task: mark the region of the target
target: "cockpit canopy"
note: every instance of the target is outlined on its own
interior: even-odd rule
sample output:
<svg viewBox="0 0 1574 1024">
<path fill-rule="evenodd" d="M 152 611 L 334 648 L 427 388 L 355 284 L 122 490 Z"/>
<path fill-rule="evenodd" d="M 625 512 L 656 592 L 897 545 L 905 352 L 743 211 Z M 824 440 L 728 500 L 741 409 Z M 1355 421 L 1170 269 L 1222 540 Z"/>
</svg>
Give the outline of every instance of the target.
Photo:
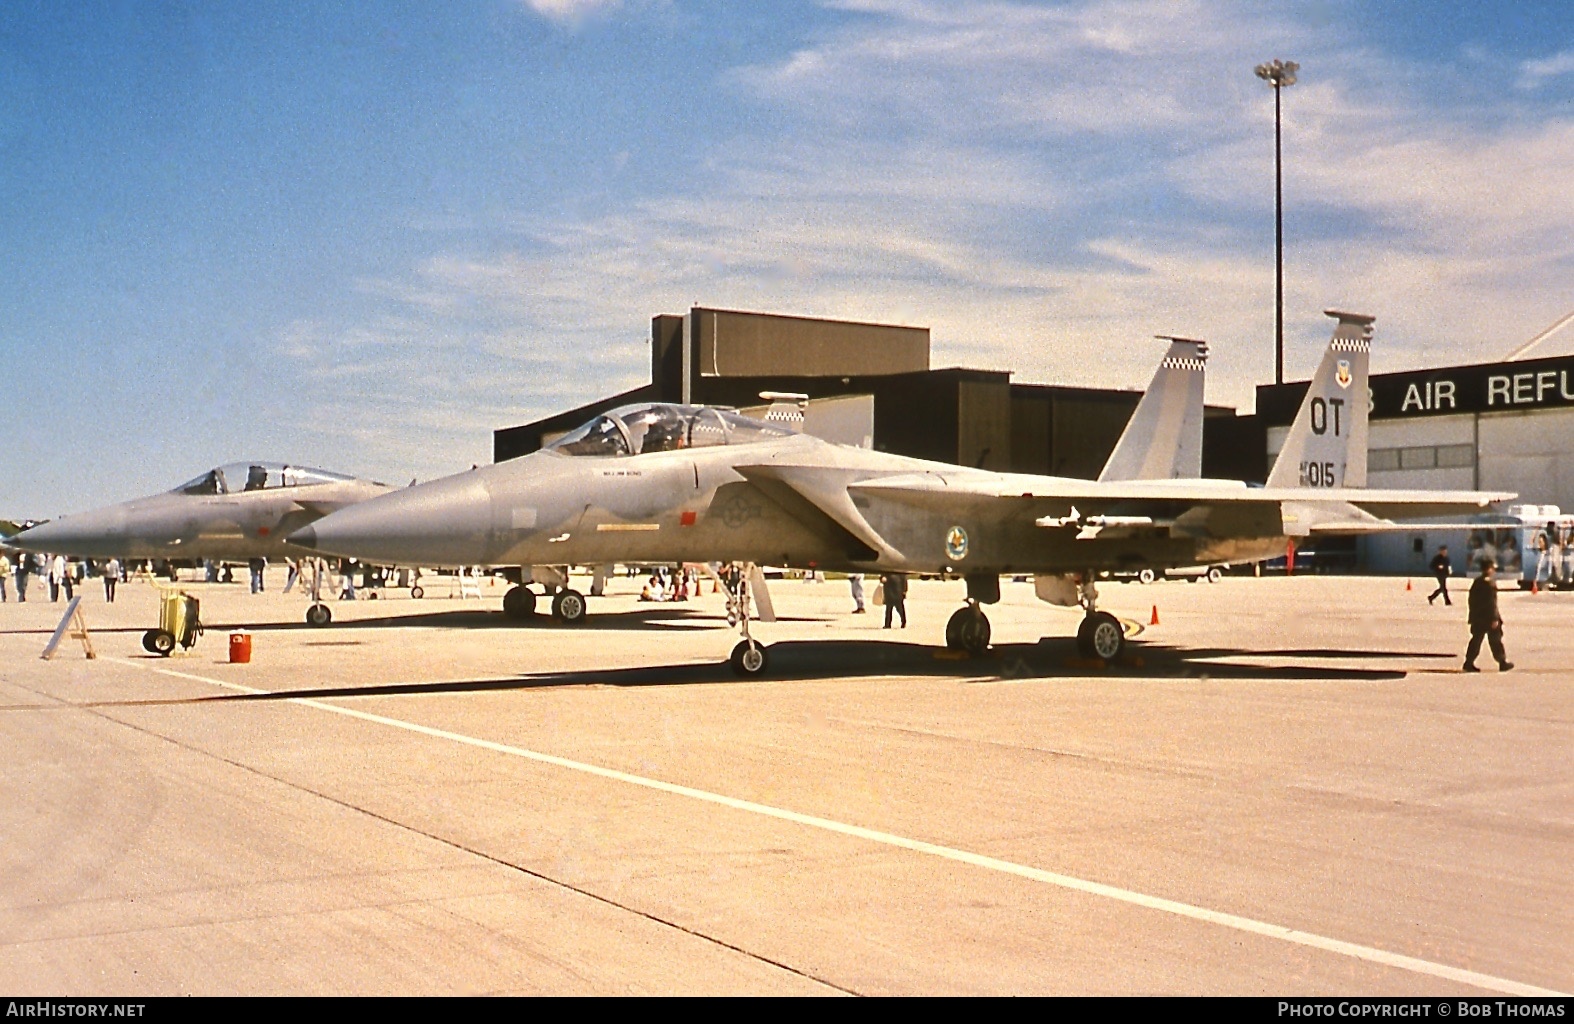
<svg viewBox="0 0 1574 1024">
<path fill-rule="evenodd" d="M 743 415 L 735 411 L 710 407 L 661 403 L 628 405 L 611 410 L 547 445 L 545 449 L 569 456 L 621 456 L 699 447 L 743 444 L 792 435 L 792 430 Z"/>
<path fill-rule="evenodd" d="M 197 496 L 222 495 L 240 492 L 327 483 L 350 482 L 354 477 L 302 466 L 263 462 L 237 462 L 213 469 L 176 488 L 171 492 Z"/>
</svg>

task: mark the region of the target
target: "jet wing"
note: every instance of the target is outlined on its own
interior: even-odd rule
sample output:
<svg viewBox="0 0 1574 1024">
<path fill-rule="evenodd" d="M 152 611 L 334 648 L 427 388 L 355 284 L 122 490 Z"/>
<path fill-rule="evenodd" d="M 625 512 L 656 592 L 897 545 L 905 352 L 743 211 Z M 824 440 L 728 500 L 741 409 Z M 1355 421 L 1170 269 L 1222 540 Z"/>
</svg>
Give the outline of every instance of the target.
<svg viewBox="0 0 1574 1024">
<path fill-rule="evenodd" d="M 1037 525 L 1047 528 L 1076 527 L 1079 539 L 1115 538 L 1137 529 L 1161 527 L 1180 533 L 1220 536 L 1222 532 L 1261 536 L 1266 529 L 1292 536 L 1370 533 L 1408 527 L 1390 521 L 1477 513 L 1516 496 L 1509 492 L 1444 491 L 1341 488 L 1250 487 L 1236 482 L 1191 480 L 1100 482 L 1006 474 L 977 477 L 960 470 L 954 477 L 939 473 L 906 474 L 849 483 L 847 505 L 853 507 L 852 495 L 874 495 L 938 511 L 977 515 L 983 513 L 1007 519 L 1031 516 Z"/>
</svg>

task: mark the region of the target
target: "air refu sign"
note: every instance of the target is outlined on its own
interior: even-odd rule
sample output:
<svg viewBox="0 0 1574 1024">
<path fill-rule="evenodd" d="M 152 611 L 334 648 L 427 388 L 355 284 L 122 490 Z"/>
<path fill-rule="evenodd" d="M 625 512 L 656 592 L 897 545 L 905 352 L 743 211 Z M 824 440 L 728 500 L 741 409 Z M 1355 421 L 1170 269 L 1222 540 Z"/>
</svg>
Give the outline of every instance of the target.
<svg viewBox="0 0 1574 1024">
<path fill-rule="evenodd" d="M 1461 413 L 1520 411 L 1574 405 L 1574 356 L 1549 359 L 1380 375 L 1370 378 L 1373 418 L 1403 418 Z"/>
</svg>

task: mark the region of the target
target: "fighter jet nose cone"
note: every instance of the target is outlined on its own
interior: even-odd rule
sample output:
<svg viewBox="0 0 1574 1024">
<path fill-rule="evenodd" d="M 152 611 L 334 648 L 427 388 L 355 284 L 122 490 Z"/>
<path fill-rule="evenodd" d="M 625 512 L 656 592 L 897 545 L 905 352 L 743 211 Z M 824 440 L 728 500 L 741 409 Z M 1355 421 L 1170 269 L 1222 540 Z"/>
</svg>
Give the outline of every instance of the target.
<svg viewBox="0 0 1574 1024">
<path fill-rule="evenodd" d="M 316 550 L 318 546 L 317 534 L 313 526 L 308 525 L 288 535 L 287 542 L 293 545 L 309 549 Z"/>
<path fill-rule="evenodd" d="M 58 539 L 58 535 L 51 536 L 56 532 L 45 528 L 48 524 L 44 524 L 20 532 L 8 538 L 6 542 L 8 546 L 24 551 L 35 552 L 48 552 L 52 549 L 48 546 L 50 542 Z"/>
</svg>

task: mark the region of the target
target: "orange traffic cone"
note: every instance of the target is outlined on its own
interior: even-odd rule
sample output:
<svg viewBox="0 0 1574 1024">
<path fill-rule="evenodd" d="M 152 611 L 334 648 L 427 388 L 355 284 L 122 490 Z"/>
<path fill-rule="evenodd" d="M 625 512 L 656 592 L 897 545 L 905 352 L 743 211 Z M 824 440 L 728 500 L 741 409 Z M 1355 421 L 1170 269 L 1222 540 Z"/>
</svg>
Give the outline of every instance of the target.
<svg viewBox="0 0 1574 1024">
<path fill-rule="evenodd" d="M 1158 613 L 1156 604 L 1153 605 L 1150 625 L 1156 625 L 1160 624 L 1159 614 Z"/>
<path fill-rule="evenodd" d="M 1408 592 L 1412 591 L 1413 589 L 1411 580 L 1407 579 L 1405 590 Z"/>
</svg>

